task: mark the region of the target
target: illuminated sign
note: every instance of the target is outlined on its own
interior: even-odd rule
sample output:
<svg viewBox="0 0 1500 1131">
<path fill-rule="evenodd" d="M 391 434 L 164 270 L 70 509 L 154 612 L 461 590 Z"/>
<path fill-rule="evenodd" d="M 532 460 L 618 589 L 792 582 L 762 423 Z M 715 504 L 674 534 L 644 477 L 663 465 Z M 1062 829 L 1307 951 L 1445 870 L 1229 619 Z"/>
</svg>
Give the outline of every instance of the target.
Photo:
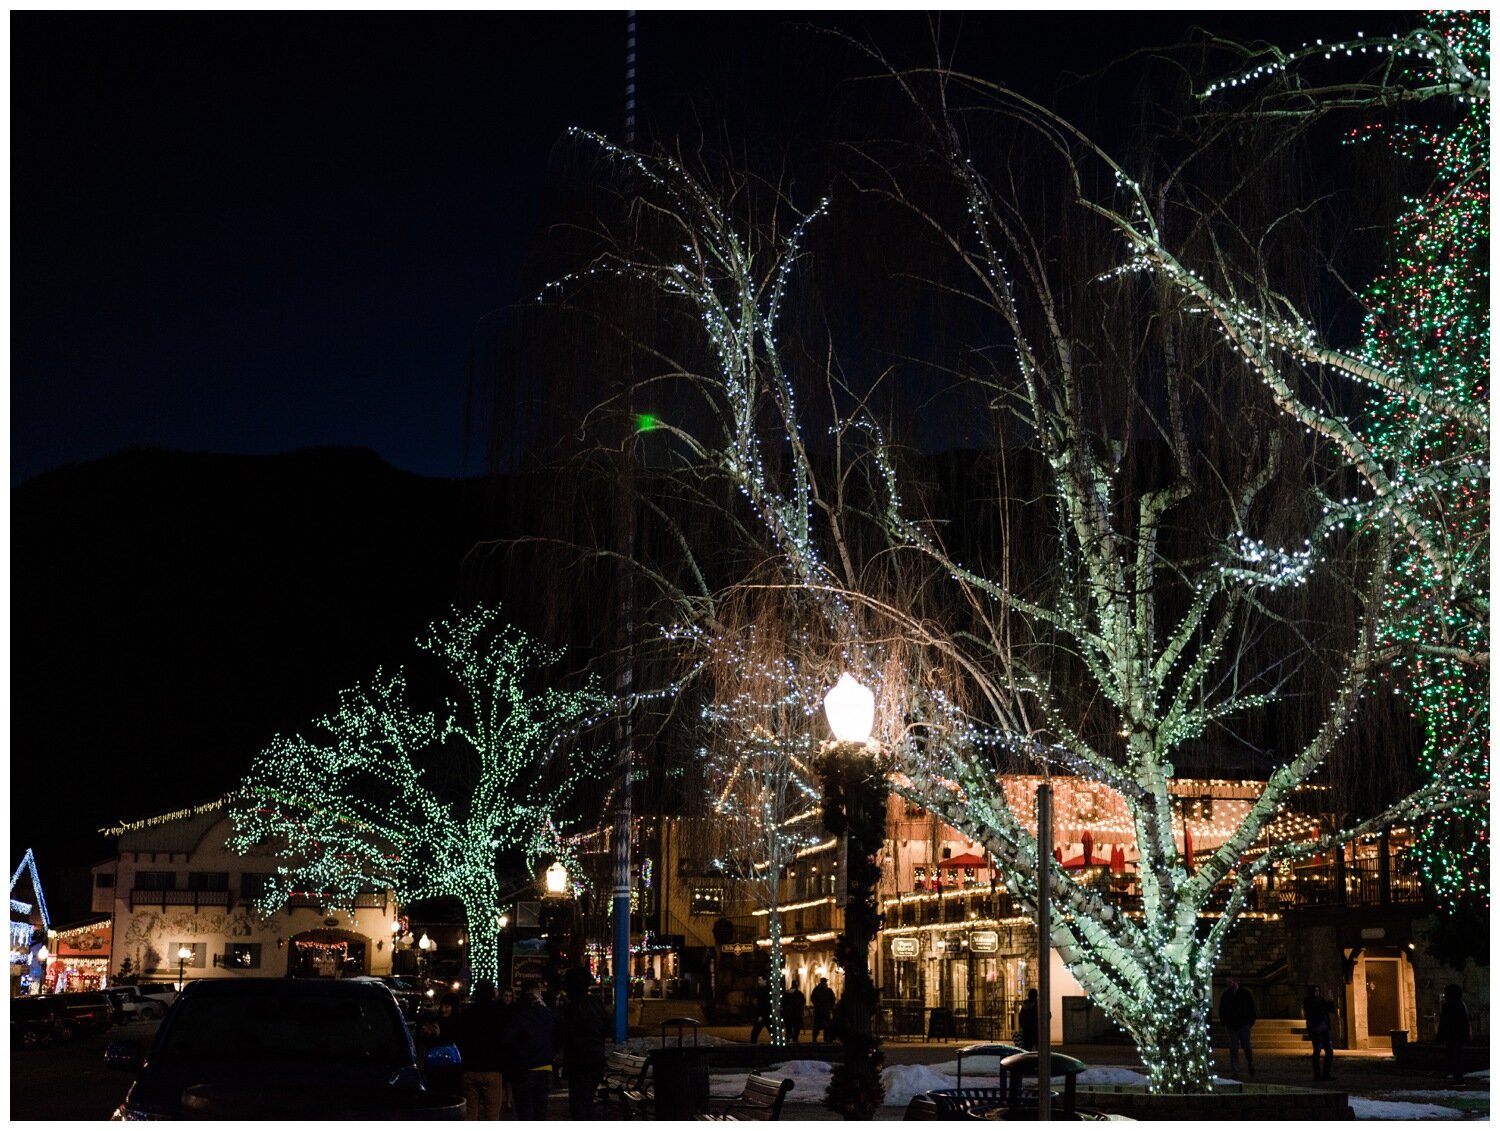
<svg viewBox="0 0 1500 1131">
<path fill-rule="evenodd" d="M 893 958 L 916 958 L 920 952 L 920 941 L 914 937 L 896 937 L 891 940 L 891 953 Z"/>
<path fill-rule="evenodd" d="M 992 954 L 998 952 L 999 946 L 998 932 L 989 930 L 974 931 L 969 934 L 969 948 L 972 953 L 981 954 Z"/>
</svg>

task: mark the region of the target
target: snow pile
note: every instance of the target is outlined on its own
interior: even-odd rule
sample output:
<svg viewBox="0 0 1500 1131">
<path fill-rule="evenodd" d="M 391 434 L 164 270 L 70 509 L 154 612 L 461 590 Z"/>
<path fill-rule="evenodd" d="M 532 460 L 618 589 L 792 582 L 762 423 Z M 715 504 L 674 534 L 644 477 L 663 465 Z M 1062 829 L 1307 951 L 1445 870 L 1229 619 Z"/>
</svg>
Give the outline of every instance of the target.
<svg viewBox="0 0 1500 1131">
<path fill-rule="evenodd" d="M 952 1088 L 956 1085 L 954 1079 L 931 1066 L 919 1065 L 897 1065 L 883 1070 L 882 1081 L 885 1092 L 884 1105 L 905 1107 L 913 1097 L 934 1090 Z"/>
<path fill-rule="evenodd" d="M 1448 1119 L 1464 1119 L 1467 1113 L 1457 1109 L 1435 1104 L 1409 1103 L 1367 1099 L 1350 1095 L 1349 1102 L 1358 1120 L 1400 1120 L 1404 1121 Z"/>
</svg>

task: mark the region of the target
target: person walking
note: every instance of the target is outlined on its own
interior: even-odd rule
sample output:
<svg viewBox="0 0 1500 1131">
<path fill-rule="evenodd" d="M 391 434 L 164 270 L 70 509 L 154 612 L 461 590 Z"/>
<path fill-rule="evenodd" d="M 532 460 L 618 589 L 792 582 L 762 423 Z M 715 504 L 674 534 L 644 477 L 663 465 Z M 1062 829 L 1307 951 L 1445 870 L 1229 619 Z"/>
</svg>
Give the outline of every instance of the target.
<svg viewBox="0 0 1500 1131">
<path fill-rule="evenodd" d="M 793 978 L 789 990 L 784 994 L 782 1006 L 784 1022 L 789 1043 L 794 1044 L 798 1043 L 804 1022 L 806 998 L 799 986 L 798 980 Z"/>
<path fill-rule="evenodd" d="M 822 1032 L 824 1044 L 832 1040 L 831 1027 L 836 998 L 835 994 L 829 985 L 827 977 L 822 977 L 810 996 L 813 1013 L 811 1040 L 817 1042 L 819 1033 Z"/>
<path fill-rule="evenodd" d="M 593 975 L 584 967 L 572 967 L 565 976 L 567 1004 L 557 1013 L 558 1039 L 568 1085 L 570 1120 L 592 1120 L 595 1096 L 604 1076 L 607 1059 L 605 1044 L 611 1029 L 610 1018 L 599 996 Z"/>
<path fill-rule="evenodd" d="M 1464 1079 L 1464 1045 L 1472 1036 L 1470 1015 L 1463 998 L 1461 985 L 1451 983 L 1446 986 L 1438 1024 L 1437 1041 L 1446 1048 L 1447 1082 L 1454 1084 L 1462 1084 Z"/>
<path fill-rule="evenodd" d="M 547 1120 L 551 1087 L 556 1035 L 556 1020 L 553 1010 L 543 1002 L 541 981 L 529 980 L 523 984 L 519 1000 L 505 1022 L 501 1032 L 501 1039 L 507 1065 L 512 1078 L 517 1120 Z"/>
<path fill-rule="evenodd" d="M 1238 1050 L 1243 1049 L 1247 1075 L 1255 1075 L 1251 1042 L 1251 1031 L 1257 1016 L 1253 995 L 1232 976 L 1228 980 L 1226 989 L 1220 1000 L 1220 1019 L 1227 1032 L 1229 1071 L 1231 1077 L 1238 1076 Z"/>
<path fill-rule="evenodd" d="M 756 1044 L 761 1031 L 768 1025 L 770 1012 L 770 992 L 766 977 L 758 977 L 754 1003 L 755 1014 L 750 1033 L 749 1040 L 750 1044 Z"/>
<path fill-rule="evenodd" d="M 1304 1015 L 1308 1034 L 1312 1047 L 1314 1078 L 1320 1080 L 1332 1080 L 1331 1069 L 1333 1056 L 1332 1041 L 1332 1017 L 1330 1003 L 1318 985 L 1310 985 L 1303 1002 Z M 1327 1057 L 1320 1066 L 1320 1051 Z"/>
<path fill-rule="evenodd" d="M 452 1031 L 461 1057 L 461 1090 L 466 1103 L 464 1119 L 494 1121 L 501 1117 L 504 1057 L 501 1042 L 501 1014 L 492 982 L 481 980 L 475 984 L 472 1003 L 456 1017 Z"/>
<path fill-rule="evenodd" d="M 1031 988 L 1019 1009 L 1018 1020 L 1019 1039 L 1022 1048 L 1032 1052 L 1038 1048 L 1038 990 Z"/>
</svg>

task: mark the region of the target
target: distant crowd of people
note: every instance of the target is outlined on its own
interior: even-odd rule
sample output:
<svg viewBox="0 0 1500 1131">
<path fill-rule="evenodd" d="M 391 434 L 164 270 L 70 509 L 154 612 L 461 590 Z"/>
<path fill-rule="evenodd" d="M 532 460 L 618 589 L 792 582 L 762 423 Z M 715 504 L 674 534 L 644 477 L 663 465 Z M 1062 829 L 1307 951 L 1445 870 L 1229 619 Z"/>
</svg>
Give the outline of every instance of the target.
<svg viewBox="0 0 1500 1131">
<path fill-rule="evenodd" d="M 793 978 L 782 994 L 781 1015 L 788 1042 L 798 1043 L 805 1025 L 808 1005 L 812 1006 L 811 1042 L 817 1043 L 821 1034 L 823 1044 L 835 1040 L 839 1019 L 837 998 L 826 977 L 821 977 L 809 996 L 803 994 L 798 979 Z M 771 991 L 767 979 L 762 977 L 757 979 L 754 1015 L 749 1036 L 750 1044 L 758 1043 L 760 1035 L 769 1025 L 772 1012 Z"/>
<path fill-rule="evenodd" d="M 432 1013 L 418 1020 L 417 1032 L 425 1045 L 456 1044 L 461 1061 L 444 1080 L 440 1073 L 431 1086 L 462 1094 L 466 1102 L 466 1119 L 546 1120 L 550 1093 L 557 1078 L 566 1079 L 571 1120 L 593 1119 L 594 1098 L 605 1072 L 607 1039 L 613 1034 L 610 1018 L 591 972 L 575 967 L 566 973 L 563 987 L 548 1004 L 541 981 L 524 981 L 518 994 L 508 988 L 498 993 L 493 982 L 478 980 L 466 1008 L 459 994 L 445 995 Z"/>
</svg>

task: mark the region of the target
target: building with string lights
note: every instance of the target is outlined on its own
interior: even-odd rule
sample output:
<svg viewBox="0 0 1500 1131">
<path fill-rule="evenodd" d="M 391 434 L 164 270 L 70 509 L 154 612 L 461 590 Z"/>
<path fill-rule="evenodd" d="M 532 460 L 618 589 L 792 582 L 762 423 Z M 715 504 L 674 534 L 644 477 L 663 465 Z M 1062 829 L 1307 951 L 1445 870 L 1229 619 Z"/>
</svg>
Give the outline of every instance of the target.
<svg viewBox="0 0 1500 1131">
<path fill-rule="evenodd" d="M 298 892 L 273 914 L 262 914 L 255 903 L 276 863 L 272 856 L 243 855 L 227 847 L 231 830 L 226 798 L 105 830 L 117 838 L 117 856 L 93 866 L 93 910 L 112 919 L 108 967 L 118 976 L 123 967 L 150 982 L 262 976 L 332 977 L 391 974 L 394 945 L 390 927 L 397 910 L 391 892 L 374 888 L 355 897 L 353 908 L 333 906 L 321 892 Z"/>
</svg>

